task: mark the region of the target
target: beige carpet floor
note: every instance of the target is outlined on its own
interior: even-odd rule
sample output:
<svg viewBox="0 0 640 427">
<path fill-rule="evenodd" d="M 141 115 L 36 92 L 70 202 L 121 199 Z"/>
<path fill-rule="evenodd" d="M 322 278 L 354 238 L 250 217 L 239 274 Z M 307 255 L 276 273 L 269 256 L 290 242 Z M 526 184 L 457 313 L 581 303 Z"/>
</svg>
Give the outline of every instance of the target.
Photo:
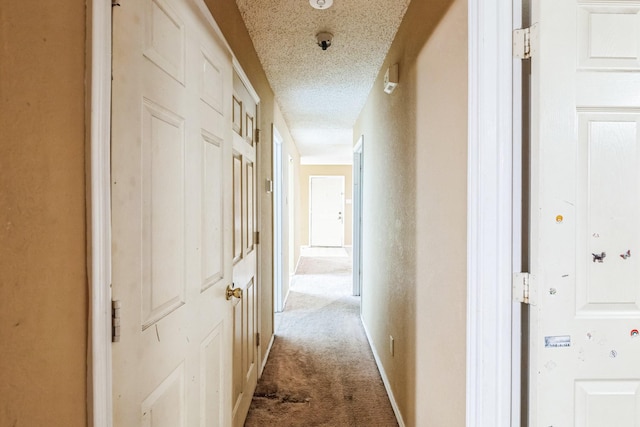
<svg viewBox="0 0 640 427">
<path fill-rule="evenodd" d="M 329 256 L 325 257 L 303 257 L 293 278 L 291 290 L 285 310 L 280 316 L 276 338 L 262 377 L 259 381 L 245 425 L 249 427 L 288 426 L 372 426 L 389 427 L 398 425 L 362 326 L 359 313 L 359 298 L 351 296 L 351 261 L 349 256 Z"/>
</svg>

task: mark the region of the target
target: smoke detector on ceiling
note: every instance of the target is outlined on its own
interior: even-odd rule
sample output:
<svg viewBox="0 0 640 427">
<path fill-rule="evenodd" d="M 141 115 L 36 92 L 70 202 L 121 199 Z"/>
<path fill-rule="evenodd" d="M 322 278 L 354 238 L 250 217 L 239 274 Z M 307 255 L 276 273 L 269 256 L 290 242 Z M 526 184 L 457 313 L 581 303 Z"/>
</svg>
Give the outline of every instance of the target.
<svg viewBox="0 0 640 427">
<path fill-rule="evenodd" d="M 317 9 L 327 9 L 332 6 L 333 2 L 333 0 L 309 0 L 310 5 L 314 8 Z"/>
</svg>

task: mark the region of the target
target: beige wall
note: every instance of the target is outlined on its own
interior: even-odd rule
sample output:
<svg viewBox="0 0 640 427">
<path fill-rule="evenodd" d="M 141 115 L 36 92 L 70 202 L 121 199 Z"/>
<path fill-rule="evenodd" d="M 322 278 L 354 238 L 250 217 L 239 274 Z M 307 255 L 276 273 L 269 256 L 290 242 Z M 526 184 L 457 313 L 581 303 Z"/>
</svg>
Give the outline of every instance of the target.
<svg viewBox="0 0 640 427">
<path fill-rule="evenodd" d="M 432 427 L 465 425 L 466 304 L 467 40 L 467 10 L 465 0 L 439 0 L 428 2 L 412 2 L 354 131 L 354 140 L 364 134 L 364 239 L 362 308 L 363 318 L 388 378 L 403 418 L 408 426 Z M 395 93 L 387 95 L 382 92 L 382 76 L 387 66 L 399 63 L 400 81 Z M 390 334 L 395 338 L 395 357 L 388 351 Z"/>
<path fill-rule="evenodd" d="M 85 216 L 85 155 L 84 120 L 85 0 L 71 0 L 62 2 L 2 2 L 0 9 L 0 152 L 0 399 L 0 426 L 43 426 L 47 425 L 86 426 L 87 286 Z"/>
<path fill-rule="evenodd" d="M 309 178 L 312 176 L 345 176 L 345 201 L 344 224 L 344 245 L 349 247 L 352 243 L 352 191 L 353 187 L 352 180 L 352 165 L 302 165 L 300 168 L 299 182 L 300 188 L 300 222 L 299 227 L 302 245 L 308 246 L 310 241 L 309 230 Z"/>
</svg>

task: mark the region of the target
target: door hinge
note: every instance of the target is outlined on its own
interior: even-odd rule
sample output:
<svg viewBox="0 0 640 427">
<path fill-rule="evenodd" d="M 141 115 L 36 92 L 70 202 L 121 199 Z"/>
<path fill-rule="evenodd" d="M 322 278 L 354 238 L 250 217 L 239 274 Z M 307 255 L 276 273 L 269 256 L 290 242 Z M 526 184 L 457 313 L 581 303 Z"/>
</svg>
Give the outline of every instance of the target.
<svg viewBox="0 0 640 427">
<path fill-rule="evenodd" d="M 256 333 L 256 346 L 260 346 L 260 333 Z"/>
<path fill-rule="evenodd" d="M 115 301 L 112 300 L 111 306 L 112 310 L 112 342 L 120 342 L 120 317 L 121 303 L 119 300 Z"/>
<path fill-rule="evenodd" d="M 522 59 L 529 59 L 533 57 L 537 51 L 538 41 L 538 25 L 534 24 L 533 26 L 522 29 L 517 29 L 513 31 L 513 56 Z"/>
<path fill-rule="evenodd" d="M 532 290 L 531 283 L 531 277 L 530 273 L 522 272 L 518 273 L 514 273 L 512 286 L 513 292 L 513 299 L 515 302 L 519 302 L 530 305 L 535 305 L 535 295 Z"/>
<path fill-rule="evenodd" d="M 256 143 L 260 143 L 260 140 L 261 130 L 257 128 L 255 130 L 255 141 Z"/>
<path fill-rule="evenodd" d="M 120 6 L 119 0 L 112 0 L 112 7 L 115 6 Z"/>
<path fill-rule="evenodd" d="M 254 234 L 254 244 L 259 244 L 260 242 L 260 233 L 259 231 L 255 231 Z"/>
</svg>

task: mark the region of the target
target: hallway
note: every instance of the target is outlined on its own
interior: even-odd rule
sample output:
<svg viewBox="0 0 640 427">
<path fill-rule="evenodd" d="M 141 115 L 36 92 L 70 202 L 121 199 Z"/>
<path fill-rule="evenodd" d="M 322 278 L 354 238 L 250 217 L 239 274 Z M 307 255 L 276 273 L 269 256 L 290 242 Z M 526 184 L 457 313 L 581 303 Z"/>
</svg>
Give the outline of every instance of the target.
<svg viewBox="0 0 640 427">
<path fill-rule="evenodd" d="M 276 338 L 264 371 L 256 389 L 245 426 L 397 426 L 396 420 L 373 357 L 360 318 L 360 298 L 351 296 L 351 258 L 345 249 L 314 248 L 304 250 L 292 281 L 291 291 L 284 312 L 276 315 Z"/>
<path fill-rule="evenodd" d="M 309 1 L 264 3 L 256 0 L 149 0 L 111 3 L 92 0 L 71 0 L 61 4 L 9 2 L 1 7 L 7 30 L 0 63 L 4 125 L 0 173 L 4 186 L 0 197 L 2 286 L 0 395 L 7 396 L 0 411 L 0 424 L 116 427 L 152 424 L 221 427 L 241 425 L 251 404 L 260 371 L 276 343 L 258 393 L 294 400 L 298 392 L 306 404 L 281 404 L 293 410 L 275 420 L 296 425 L 393 425 L 410 426 L 463 426 L 466 416 L 467 363 L 475 335 L 466 335 L 468 285 L 502 282 L 477 280 L 467 270 L 469 221 L 479 218 L 467 203 L 485 174 L 473 175 L 468 136 L 477 133 L 470 123 L 469 69 L 468 18 L 476 12 L 464 0 L 402 1 L 378 4 L 337 1 L 329 10 L 317 10 Z M 337 272 L 345 284 L 340 294 L 303 292 L 320 274 L 297 276 L 280 329 L 274 324 L 276 236 L 282 237 L 282 271 L 287 279 L 300 247 L 309 243 L 308 182 L 302 175 L 345 175 L 344 207 L 335 218 L 345 223 L 344 245 L 349 245 L 357 195 L 349 195 L 351 173 L 325 170 L 350 167 L 357 146 L 361 157 L 360 189 L 363 298 L 350 298 L 349 273 Z M 274 232 L 277 137 L 281 139 L 283 233 Z M 285 385 L 313 367 L 328 381 Z M 332 48 L 322 49 L 315 36 L 326 29 L 336 36 Z M 272 70 L 265 58 L 302 77 L 298 81 Z M 290 348 L 289 366 L 278 366 L 278 351 Z M 376 420 L 362 401 L 390 415 Z M 266 30 L 258 34 L 244 19 L 251 17 Z M 397 88 L 391 93 L 383 90 L 394 76 L 397 69 Z M 313 330 L 301 338 L 293 327 L 306 325 Z M 499 114 L 479 123 L 506 123 Z M 347 115 L 340 100 L 356 101 Z M 272 56 L 260 55 L 258 36 Z M 297 33 L 283 41 L 294 21 Z M 266 393 L 267 379 L 278 379 Z M 396 25 L 377 23 L 392 17 Z M 301 104 L 284 102 L 295 95 Z"/>
</svg>

